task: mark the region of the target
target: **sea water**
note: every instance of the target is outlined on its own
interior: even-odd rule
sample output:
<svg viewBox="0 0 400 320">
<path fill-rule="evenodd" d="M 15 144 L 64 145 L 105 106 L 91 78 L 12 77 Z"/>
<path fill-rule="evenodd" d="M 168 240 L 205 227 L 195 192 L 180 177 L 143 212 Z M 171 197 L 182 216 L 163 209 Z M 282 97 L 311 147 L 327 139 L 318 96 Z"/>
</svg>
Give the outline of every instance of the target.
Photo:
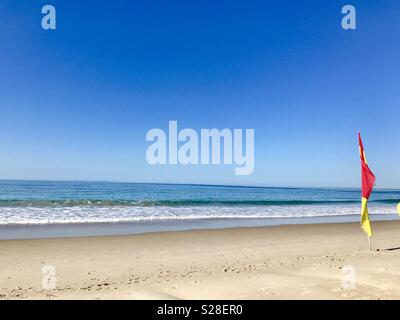
<svg viewBox="0 0 400 320">
<path fill-rule="evenodd" d="M 157 231 L 250 226 L 262 226 L 282 224 L 359 221 L 361 190 L 348 188 L 288 188 L 158 184 L 91 182 L 25 181 L 0 181 L 0 238 L 19 238 L 126 234 Z M 400 199 L 400 190 L 375 189 L 370 199 L 370 213 L 373 220 L 397 219 L 396 206 Z"/>
</svg>

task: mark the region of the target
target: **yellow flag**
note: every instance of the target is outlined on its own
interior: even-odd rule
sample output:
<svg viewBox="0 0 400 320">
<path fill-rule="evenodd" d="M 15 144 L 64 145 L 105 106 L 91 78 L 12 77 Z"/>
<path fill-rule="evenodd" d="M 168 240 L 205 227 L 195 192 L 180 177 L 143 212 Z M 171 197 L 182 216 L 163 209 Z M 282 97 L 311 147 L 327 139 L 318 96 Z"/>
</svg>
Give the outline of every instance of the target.
<svg viewBox="0 0 400 320">
<path fill-rule="evenodd" d="M 397 211 L 400 216 L 400 202 L 397 207 Z"/>
<path fill-rule="evenodd" d="M 362 229 L 366 232 L 369 237 L 372 237 L 373 235 L 373 234 L 369 217 L 368 207 L 367 205 L 368 199 L 367 199 L 363 197 L 362 200 L 362 204 L 361 221 L 361 225 Z"/>
</svg>

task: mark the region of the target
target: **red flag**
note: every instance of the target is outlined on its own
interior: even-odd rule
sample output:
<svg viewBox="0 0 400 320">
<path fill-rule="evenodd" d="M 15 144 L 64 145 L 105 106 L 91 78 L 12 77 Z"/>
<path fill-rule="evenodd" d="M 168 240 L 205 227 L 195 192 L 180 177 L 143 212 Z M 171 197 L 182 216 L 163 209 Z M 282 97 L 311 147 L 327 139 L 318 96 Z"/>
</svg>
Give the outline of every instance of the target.
<svg viewBox="0 0 400 320">
<path fill-rule="evenodd" d="M 370 238 L 372 235 L 372 229 L 370 223 L 368 210 L 367 203 L 375 183 L 375 177 L 368 165 L 365 154 L 364 148 L 361 137 L 360 133 L 358 134 L 359 142 L 361 163 L 362 191 L 362 209 L 361 216 L 362 214 L 361 223 L 361 227 L 368 235 Z"/>
</svg>

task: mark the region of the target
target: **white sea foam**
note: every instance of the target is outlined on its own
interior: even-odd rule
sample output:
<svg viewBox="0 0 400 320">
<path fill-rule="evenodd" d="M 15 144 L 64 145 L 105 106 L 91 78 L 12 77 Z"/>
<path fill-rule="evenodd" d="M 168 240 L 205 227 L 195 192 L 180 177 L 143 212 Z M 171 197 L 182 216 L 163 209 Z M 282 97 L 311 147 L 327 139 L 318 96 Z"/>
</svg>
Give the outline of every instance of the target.
<svg viewBox="0 0 400 320">
<path fill-rule="evenodd" d="M 358 204 L 336 204 L 334 205 L 292 205 L 270 206 L 190 206 L 182 207 L 160 206 L 151 207 L 131 206 L 96 206 L 48 207 L 0 207 L 0 225 L 34 225 L 57 224 L 98 223 L 106 223 L 160 221 L 189 220 L 214 219 L 236 219 L 289 218 L 342 216 L 359 214 L 360 208 Z M 388 215 L 396 213 L 395 206 L 384 204 L 376 204 L 370 203 L 370 214 Z"/>
</svg>

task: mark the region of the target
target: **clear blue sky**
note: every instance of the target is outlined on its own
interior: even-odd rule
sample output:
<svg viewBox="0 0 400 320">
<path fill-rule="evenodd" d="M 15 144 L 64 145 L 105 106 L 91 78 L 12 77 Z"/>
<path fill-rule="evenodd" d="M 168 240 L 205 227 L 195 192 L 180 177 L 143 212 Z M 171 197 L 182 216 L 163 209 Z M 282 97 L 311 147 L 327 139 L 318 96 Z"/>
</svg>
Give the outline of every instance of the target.
<svg viewBox="0 0 400 320">
<path fill-rule="evenodd" d="M 64 1 L 2 0 L 0 8 L 0 179 L 19 179 L 115 180 L 120 181 L 237 184 L 280 186 L 358 186 L 360 175 L 357 140 L 357 131 L 361 130 L 370 166 L 377 175 L 377 187 L 400 187 L 400 40 L 400 4 L 399 0 L 349 1 L 117 1 Z M 145 158 L 147 130 L 158 127 L 166 129 L 169 120 L 178 120 L 179 128 L 255 128 L 255 170 L 252 176 L 234 176 L 234 166 L 149 166 Z M 57 30 L 47 32 L 41 28 L 41 7 L 51 3 L 57 8 Z M 357 31 L 344 31 L 341 27 L 341 7 L 351 3 L 357 8 Z"/>
</svg>

